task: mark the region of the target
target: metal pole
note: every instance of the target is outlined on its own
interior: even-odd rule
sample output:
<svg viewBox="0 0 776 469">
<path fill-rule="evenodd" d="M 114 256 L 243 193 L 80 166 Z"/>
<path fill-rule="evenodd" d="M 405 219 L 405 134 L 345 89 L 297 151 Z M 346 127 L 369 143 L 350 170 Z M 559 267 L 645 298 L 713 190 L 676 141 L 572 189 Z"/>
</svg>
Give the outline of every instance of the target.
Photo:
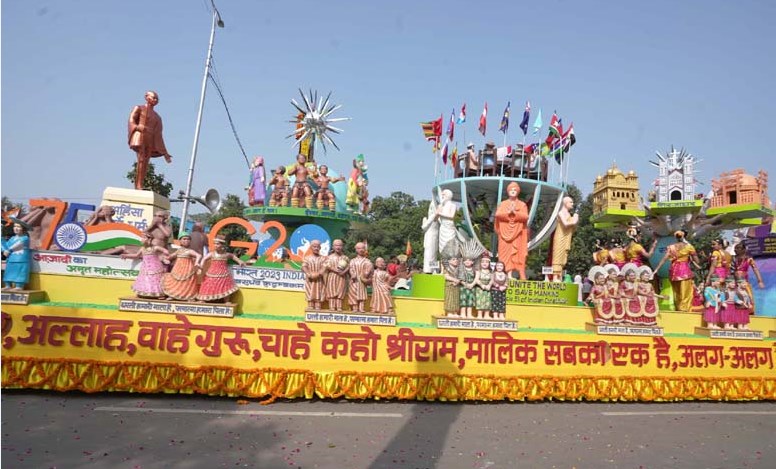
<svg viewBox="0 0 776 469">
<path fill-rule="evenodd" d="M 188 216 L 188 210 L 190 202 L 194 171 L 198 146 L 198 142 L 200 131 L 209 71 L 212 57 L 212 51 L 214 40 L 216 24 L 223 28 L 223 23 L 220 19 L 220 16 L 214 6 L 211 31 L 203 79 L 202 83 L 200 100 L 194 138 L 185 194 L 183 198 L 183 205 L 179 230 L 179 236 L 184 232 Z"/>
</svg>

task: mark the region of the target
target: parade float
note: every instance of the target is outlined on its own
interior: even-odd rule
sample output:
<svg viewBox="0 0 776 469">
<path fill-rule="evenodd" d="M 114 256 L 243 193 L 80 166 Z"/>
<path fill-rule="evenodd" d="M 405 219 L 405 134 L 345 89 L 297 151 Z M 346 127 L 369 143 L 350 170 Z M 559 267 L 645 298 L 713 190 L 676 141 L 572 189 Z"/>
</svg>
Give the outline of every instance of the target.
<svg viewBox="0 0 776 469">
<path fill-rule="evenodd" d="M 327 99 L 305 96 L 293 136 L 300 146 L 292 164 L 279 166 L 268 179 L 263 158 L 252 163 L 249 202 L 244 218 L 227 218 L 212 227 L 205 240 L 209 253 L 196 253 L 195 233 L 182 232 L 173 244 L 168 219 L 169 201 L 145 189 L 108 188 L 100 208 L 51 199 L 30 200 L 31 212 L 7 219 L 19 233 L 3 244 L 4 255 L 25 255 L 31 271 L 28 282 L 10 283 L 2 293 L 2 387 L 59 390 L 188 393 L 253 397 L 269 403 L 276 398 L 416 399 L 425 400 L 584 400 L 607 401 L 747 400 L 776 399 L 776 376 L 773 370 L 776 318 L 752 315 L 748 330 L 697 331 L 703 325 L 700 313 L 654 309 L 655 292 L 647 291 L 644 299 L 609 296 L 603 283 L 588 305 L 578 303 L 578 285 L 557 281 L 578 219 L 567 193 L 568 153 L 573 142 L 573 128 L 563 132 L 554 116 L 548 139 L 535 145 L 472 148 L 451 166 L 437 167 L 429 216 L 425 220 L 424 273 L 413 275 L 409 294 L 393 295 L 387 284 L 389 276 L 383 259 L 370 259 L 362 242 L 346 253 L 338 241 L 349 220 L 361 220 L 368 207 L 364 158 L 356 158 L 347 183 L 331 170 L 324 174 L 314 156 L 315 141 L 334 144 L 327 132 L 338 132 L 327 119 L 336 107 Z M 612 170 L 595 215 L 597 222 L 614 228 L 641 220 L 662 235 L 693 225 L 702 211 L 705 222 L 747 225 L 773 213 L 763 197 L 734 210 L 727 192 L 700 201 L 669 191 L 644 208 L 631 175 Z M 526 280 L 525 255 L 548 238 L 554 243 L 545 281 Z M 255 235 L 256 229 L 247 219 L 262 220 L 261 230 L 275 232 L 271 242 L 260 249 L 260 241 L 232 241 L 228 247 L 220 231 L 234 223 Z M 147 132 L 151 105 L 139 111 L 139 121 L 130 128 L 130 147 L 141 156 L 165 156 L 166 150 L 151 151 L 132 139 L 138 124 Z M 771 230 L 748 244 L 772 253 Z M 624 292 L 639 291 L 639 281 L 626 276 Z M 430 123 L 430 134 L 440 144 L 441 123 Z M 484 214 L 491 224 L 476 222 L 475 213 Z M 294 248 L 286 239 L 297 233 L 300 240 Z M 83 223 L 78 211 L 95 212 Z M 592 281 L 603 279 L 597 270 L 591 269 Z M 298 260 L 298 265 L 284 264 L 285 257 Z M 241 249 L 239 258 L 225 248 Z M 619 182 L 627 188 L 610 190 Z"/>
</svg>

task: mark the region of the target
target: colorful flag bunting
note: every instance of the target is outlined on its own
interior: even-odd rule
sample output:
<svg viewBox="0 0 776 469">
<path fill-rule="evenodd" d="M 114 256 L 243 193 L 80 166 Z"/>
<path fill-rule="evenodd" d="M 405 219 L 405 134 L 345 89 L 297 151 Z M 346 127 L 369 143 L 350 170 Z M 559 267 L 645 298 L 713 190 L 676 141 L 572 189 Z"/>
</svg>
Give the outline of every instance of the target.
<svg viewBox="0 0 776 469">
<path fill-rule="evenodd" d="M 448 142 L 446 141 L 442 149 L 442 158 L 443 164 L 447 165 L 448 153 Z"/>
<path fill-rule="evenodd" d="M 502 133 L 507 133 L 509 124 L 510 102 L 508 102 L 503 115 L 499 129 Z"/>
<path fill-rule="evenodd" d="M 487 106 L 487 102 L 486 102 L 482 113 L 479 122 L 479 131 L 483 136 L 484 137 L 486 133 L 486 127 L 487 111 L 488 107 Z"/>
<path fill-rule="evenodd" d="M 457 168 L 458 162 L 458 154 L 457 143 L 453 150 L 451 157 L 451 161 L 453 168 Z"/>
<path fill-rule="evenodd" d="M 522 120 L 519 126 L 522 130 L 525 136 L 527 134 L 528 124 L 530 116 L 530 102 L 527 101 Z"/>
</svg>

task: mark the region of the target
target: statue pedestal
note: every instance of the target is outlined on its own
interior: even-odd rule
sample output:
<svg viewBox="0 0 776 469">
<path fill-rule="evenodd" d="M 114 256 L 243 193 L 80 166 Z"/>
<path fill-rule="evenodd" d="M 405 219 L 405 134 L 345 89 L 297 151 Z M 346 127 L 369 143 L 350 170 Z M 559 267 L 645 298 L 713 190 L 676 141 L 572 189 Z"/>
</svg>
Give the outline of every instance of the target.
<svg viewBox="0 0 776 469">
<path fill-rule="evenodd" d="M 343 311 L 337 312 L 324 310 L 318 311 L 317 310 L 305 309 L 305 322 L 331 323 L 340 324 L 357 324 L 369 326 L 379 326 L 396 327 L 396 314 L 357 313 L 348 311 Z"/>
<path fill-rule="evenodd" d="M 632 336 L 640 336 L 663 337 L 663 328 L 658 326 L 640 326 L 619 324 L 614 324 L 610 325 L 590 323 L 589 322 L 585 324 L 585 329 L 589 332 L 593 332 L 599 335 Z"/>
<path fill-rule="evenodd" d="M 113 207 L 115 212 L 113 219 L 116 222 L 126 223 L 136 228 L 141 231 L 145 230 L 151 223 L 153 218 L 154 212 L 160 210 L 170 210 L 170 203 L 169 199 L 152 191 L 140 190 L 112 187 L 106 187 L 103 193 L 101 205 L 109 205 Z"/>
<path fill-rule="evenodd" d="M 3 304 L 8 304 L 27 305 L 31 303 L 37 303 L 45 300 L 45 292 L 42 290 L 23 290 L 3 289 L 1 294 L 2 298 L 1 300 Z"/>
<path fill-rule="evenodd" d="M 132 297 L 119 298 L 118 310 L 126 312 L 136 312 L 193 315 L 202 316 L 222 317 L 229 318 L 234 317 L 236 307 L 236 303 L 210 303 L 190 302 Z"/>
<path fill-rule="evenodd" d="M 518 331 L 518 323 L 516 320 L 504 319 L 487 319 L 454 317 L 444 316 L 433 316 L 433 322 L 435 327 L 439 329 L 452 329 L 498 331 Z"/>
<path fill-rule="evenodd" d="M 751 330 L 729 329 L 712 329 L 701 327 L 695 327 L 695 334 L 705 336 L 714 339 L 754 340 L 762 341 L 764 337 L 763 331 Z"/>
</svg>

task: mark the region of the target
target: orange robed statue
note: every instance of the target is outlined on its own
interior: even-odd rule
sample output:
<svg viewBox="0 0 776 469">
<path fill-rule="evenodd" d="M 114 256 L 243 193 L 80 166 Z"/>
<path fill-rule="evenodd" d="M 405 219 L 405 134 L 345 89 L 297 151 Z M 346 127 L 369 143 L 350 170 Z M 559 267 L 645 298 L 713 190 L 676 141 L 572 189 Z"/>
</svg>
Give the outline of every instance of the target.
<svg viewBox="0 0 776 469">
<path fill-rule="evenodd" d="M 148 168 L 150 158 L 163 156 L 169 164 L 173 157 L 167 152 L 162 135 L 162 119 L 153 109 L 159 102 L 158 94 L 154 91 L 147 91 L 145 95 L 146 104 L 134 106 L 129 116 L 128 129 L 128 143 L 130 148 L 137 153 L 137 167 L 135 179 L 135 188 L 143 191 L 143 184 Z"/>
<path fill-rule="evenodd" d="M 495 219 L 495 230 L 498 235 L 498 261 L 505 263 L 505 268 L 511 276 L 513 271 L 517 271 L 521 280 L 526 280 L 525 267 L 528 250 L 527 246 L 528 236 L 527 222 L 528 218 L 528 212 L 527 205 L 522 201 L 518 199 L 520 188 L 516 182 L 511 182 L 507 188 L 508 199 L 501 202 L 496 212 Z"/>
</svg>

